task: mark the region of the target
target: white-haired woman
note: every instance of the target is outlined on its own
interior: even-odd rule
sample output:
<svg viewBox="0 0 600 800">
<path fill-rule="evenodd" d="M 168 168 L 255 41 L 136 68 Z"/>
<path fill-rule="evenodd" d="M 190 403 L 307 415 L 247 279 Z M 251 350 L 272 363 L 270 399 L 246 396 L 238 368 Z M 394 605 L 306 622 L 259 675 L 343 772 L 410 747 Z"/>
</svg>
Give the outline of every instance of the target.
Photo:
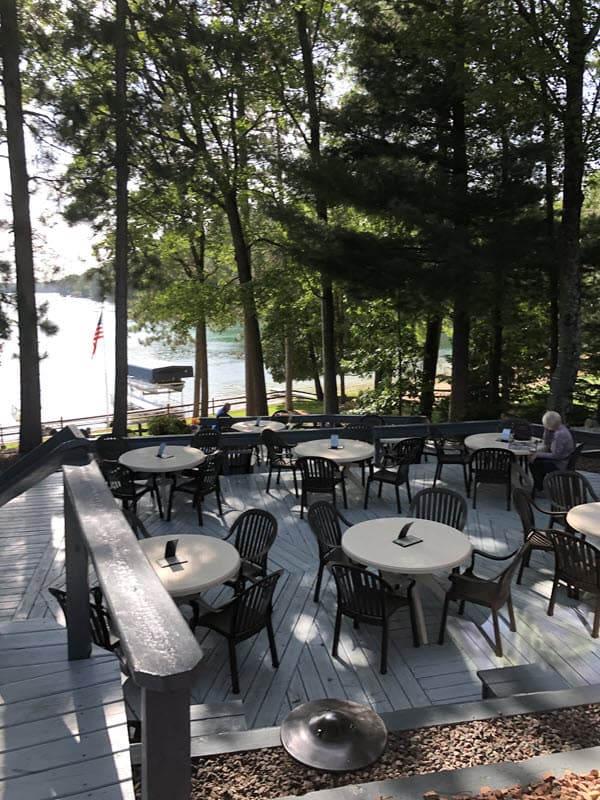
<svg viewBox="0 0 600 800">
<path fill-rule="evenodd" d="M 569 458 L 576 446 L 571 432 L 567 426 L 563 424 L 560 414 L 555 411 L 547 411 L 542 418 L 542 423 L 544 430 L 542 449 L 530 456 L 530 467 L 534 482 L 534 493 L 540 493 L 543 488 L 543 482 L 545 475 L 551 472 L 565 469 Z"/>
</svg>

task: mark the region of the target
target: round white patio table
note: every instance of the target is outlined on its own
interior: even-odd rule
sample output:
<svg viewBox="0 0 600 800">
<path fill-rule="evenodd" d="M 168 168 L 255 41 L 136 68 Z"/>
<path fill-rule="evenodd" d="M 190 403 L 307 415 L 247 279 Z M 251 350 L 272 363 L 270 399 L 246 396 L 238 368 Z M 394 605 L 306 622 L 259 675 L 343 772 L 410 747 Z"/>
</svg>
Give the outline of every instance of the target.
<svg viewBox="0 0 600 800">
<path fill-rule="evenodd" d="M 374 446 L 368 442 L 352 439 L 340 438 L 338 448 L 330 448 L 330 440 L 327 438 L 307 441 L 298 443 L 294 449 L 294 455 L 297 457 L 321 457 L 330 459 L 340 465 L 363 461 L 374 457 Z"/>
<path fill-rule="evenodd" d="M 120 463 L 134 471 L 141 472 L 159 473 L 176 472 L 195 467 L 202 463 L 206 458 L 206 454 L 200 450 L 189 446 L 167 445 L 163 452 L 163 456 L 159 457 L 159 445 L 134 449 L 125 452 L 119 458 Z"/>
<path fill-rule="evenodd" d="M 280 431 L 286 428 L 286 424 L 272 419 L 267 418 L 260 421 L 258 425 L 252 420 L 238 421 L 231 426 L 233 430 L 246 433 L 259 432 L 266 429 L 274 431 Z"/>
<path fill-rule="evenodd" d="M 203 462 L 206 458 L 206 454 L 200 450 L 189 446 L 167 445 L 164 449 L 162 458 L 158 455 L 160 445 L 154 445 L 149 447 L 145 447 L 129 450 L 119 456 L 119 463 L 136 472 L 157 474 L 157 476 L 194 468 Z M 160 493 L 161 505 L 166 508 L 166 499 L 164 491 L 165 481 L 156 481 L 157 489 Z"/>
<path fill-rule="evenodd" d="M 421 642 L 427 645 L 428 637 L 419 592 L 419 584 L 424 584 L 440 597 L 444 598 L 444 592 L 432 575 L 436 572 L 449 570 L 465 561 L 472 552 L 471 542 L 465 534 L 452 527 L 442 523 L 420 519 L 400 517 L 389 517 L 368 520 L 352 526 L 345 531 L 342 538 L 342 549 L 353 561 L 377 568 L 385 573 L 406 575 L 416 580 L 413 593 L 416 620 Z M 423 540 L 406 548 L 394 543 L 403 526 L 412 523 L 408 534 Z"/>
<path fill-rule="evenodd" d="M 519 441 L 505 442 L 501 441 L 501 436 L 499 432 L 487 433 L 474 434 L 466 437 L 464 441 L 465 447 L 470 451 L 474 451 L 485 448 L 492 448 L 505 449 L 514 453 L 516 457 L 524 456 L 536 451 L 539 443 L 539 439 L 532 439 L 529 441 Z"/>
<path fill-rule="evenodd" d="M 192 534 L 156 536 L 140 540 L 139 544 L 167 591 L 175 598 L 192 597 L 237 575 L 240 567 L 240 555 L 234 546 L 228 542 L 209 536 Z M 165 559 L 166 542 L 176 539 L 177 543 L 175 556 Z"/>
<path fill-rule="evenodd" d="M 595 537 L 600 541 L 600 502 L 589 502 L 591 503 L 582 504 L 575 506 L 569 510 L 566 516 L 566 520 L 569 526 L 588 537 Z"/>
</svg>

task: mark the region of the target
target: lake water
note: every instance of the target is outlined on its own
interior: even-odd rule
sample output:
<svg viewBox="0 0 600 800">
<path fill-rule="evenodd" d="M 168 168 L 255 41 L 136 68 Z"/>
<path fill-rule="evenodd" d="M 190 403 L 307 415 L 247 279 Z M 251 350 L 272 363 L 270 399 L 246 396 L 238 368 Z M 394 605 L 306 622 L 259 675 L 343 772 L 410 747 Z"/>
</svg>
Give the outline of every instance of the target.
<svg viewBox="0 0 600 800">
<path fill-rule="evenodd" d="M 38 303 L 48 301 L 48 318 L 59 325 L 59 332 L 51 337 L 40 334 L 40 353 L 47 354 L 40 364 L 42 404 L 42 419 L 46 421 L 107 414 L 107 394 L 112 397 L 114 378 L 114 305 L 105 302 L 103 317 L 104 339 L 100 341 L 95 357 L 91 356 L 93 338 L 101 307 L 99 303 L 88 299 L 63 296 L 57 293 L 38 294 Z M 230 329 L 220 333 L 208 332 L 209 398 L 219 399 L 244 395 L 244 365 L 242 351 L 241 330 Z M 13 410 L 19 408 L 19 364 L 15 357 L 17 350 L 16 332 L 14 338 L 4 344 L 0 357 L 0 425 L 15 425 Z M 193 347 L 179 347 L 175 352 L 160 343 L 142 344 L 143 335 L 130 332 L 128 343 L 128 362 L 144 366 L 156 366 L 158 361 L 173 364 L 193 364 Z M 172 404 L 191 403 L 193 399 L 193 379 L 187 379 L 183 393 L 171 394 Z M 266 375 L 267 389 L 282 389 L 283 385 L 275 383 L 267 371 Z M 314 392 L 312 383 L 296 383 L 294 388 Z M 347 381 L 349 388 L 361 380 Z"/>
</svg>

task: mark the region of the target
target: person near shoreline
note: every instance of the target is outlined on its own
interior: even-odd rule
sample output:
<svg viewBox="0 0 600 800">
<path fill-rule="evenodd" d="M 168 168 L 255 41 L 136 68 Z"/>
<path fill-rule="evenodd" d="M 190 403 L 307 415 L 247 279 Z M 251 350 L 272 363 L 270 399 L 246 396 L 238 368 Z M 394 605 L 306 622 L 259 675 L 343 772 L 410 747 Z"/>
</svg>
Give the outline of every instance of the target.
<svg viewBox="0 0 600 800">
<path fill-rule="evenodd" d="M 230 417 L 230 416 L 229 412 L 231 408 L 231 404 L 227 401 L 216 413 L 216 418 Z"/>
<path fill-rule="evenodd" d="M 534 482 L 534 493 L 540 493 L 543 489 L 544 476 L 556 470 L 564 471 L 575 447 L 575 443 L 571 431 L 562 421 L 561 415 L 554 411 L 547 411 L 542 418 L 542 424 L 544 428 L 544 433 L 542 441 L 542 449 L 529 455 L 529 464 Z"/>
</svg>

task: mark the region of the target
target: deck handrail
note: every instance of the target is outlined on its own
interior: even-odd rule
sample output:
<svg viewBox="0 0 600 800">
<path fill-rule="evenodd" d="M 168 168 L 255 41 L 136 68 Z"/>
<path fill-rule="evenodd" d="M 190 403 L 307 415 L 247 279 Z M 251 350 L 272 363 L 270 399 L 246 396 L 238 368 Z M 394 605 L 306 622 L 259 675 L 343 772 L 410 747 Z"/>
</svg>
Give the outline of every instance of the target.
<svg viewBox="0 0 600 800">
<path fill-rule="evenodd" d="M 108 489 L 96 462 L 81 466 L 64 465 L 64 475 L 68 647 L 70 659 L 84 659 L 90 655 L 92 645 L 88 612 L 88 563 L 90 558 L 120 639 L 129 674 L 142 691 L 142 800 L 189 800 L 191 793 L 190 732 L 190 688 L 201 659 L 201 650 L 183 617 L 140 548 L 137 540 Z"/>
</svg>

